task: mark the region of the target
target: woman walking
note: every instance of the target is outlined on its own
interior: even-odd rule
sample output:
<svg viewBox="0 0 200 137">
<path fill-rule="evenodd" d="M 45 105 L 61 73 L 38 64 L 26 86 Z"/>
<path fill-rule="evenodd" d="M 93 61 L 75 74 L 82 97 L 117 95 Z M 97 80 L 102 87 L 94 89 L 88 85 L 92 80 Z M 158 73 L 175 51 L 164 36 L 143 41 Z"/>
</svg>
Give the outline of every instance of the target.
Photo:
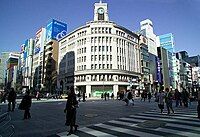
<svg viewBox="0 0 200 137">
<path fill-rule="evenodd" d="M 164 99 L 165 97 L 164 88 L 163 85 L 158 93 L 157 92 L 156 99 L 158 103 L 158 106 L 161 111 L 161 113 L 163 113 L 164 105 Z"/>
</svg>

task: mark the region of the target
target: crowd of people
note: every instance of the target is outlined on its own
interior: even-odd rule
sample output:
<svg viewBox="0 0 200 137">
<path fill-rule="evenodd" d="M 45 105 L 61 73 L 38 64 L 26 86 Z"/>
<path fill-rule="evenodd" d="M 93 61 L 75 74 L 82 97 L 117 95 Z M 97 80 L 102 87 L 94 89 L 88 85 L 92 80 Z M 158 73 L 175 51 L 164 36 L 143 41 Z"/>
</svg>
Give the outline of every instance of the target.
<svg viewBox="0 0 200 137">
<path fill-rule="evenodd" d="M 178 89 L 175 89 L 175 91 L 170 90 L 169 88 L 164 88 L 162 85 L 159 90 L 159 91 L 155 92 L 154 96 L 157 103 L 161 113 L 163 113 L 163 111 L 166 104 L 166 106 L 168 115 L 175 112 L 174 111 L 172 103 L 175 102 L 175 107 L 184 106 L 184 107 L 188 107 L 188 103 L 190 105 L 191 100 L 191 96 L 184 87 L 181 93 Z M 76 123 L 76 109 L 80 106 L 77 104 L 79 104 L 81 96 L 80 91 L 76 96 L 74 89 L 74 87 L 71 87 L 68 93 L 68 95 L 66 105 L 64 111 L 66 114 L 66 120 L 65 125 L 69 126 L 70 128 L 68 135 L 69 135 L 77 131 L 78 126 Z M 9 89 L 6 89 L 4 93 L 0 93 L 1 98 L 1 102 L 5 102 L 5 101 L 7 97 L 8 105 L 8 111 L 14 112 L 13 111 L 15 110 L 16 106 L 16 93 L 13 87 Z M 32 99 L 30 95 L 30 91 L 28 90 L 27 90 L 25 95 L 22 99 L 21 103 L 19 105 L 18 109 L 23 110 L 24 110 L 24 118 L 22 119 L 30 119 L 31 117 L 30 110 L 32 102 Z M 134 104 L 135 92 L 134 90 L 125 90 L 127 91 L 119 92 L 118 91 L 116 100 L 120 100 L 124 101 L 127 106 L 133 106 Z M 151 102 L 152 98 L 152 93 L 145 90 L 141 93 L 141 102 L 145 102 L 148 98 L 148 102 Z M 110 96 L 114 101 L 114 93 L 108 94 L 110 93 L 105 92 L 101 94 L 102 101 L 103 100 L 109 100 Z M 197 108 L 198 118 L 200 118 L 200 93 L 199 91 L 198 98 L 198 104 Z M 39 99 L 39 92 L 37 92 L 36 97 L 38 101 Z M 83 94 L 83 103 L 85 100 L 85 94 Z"/>
</svg>

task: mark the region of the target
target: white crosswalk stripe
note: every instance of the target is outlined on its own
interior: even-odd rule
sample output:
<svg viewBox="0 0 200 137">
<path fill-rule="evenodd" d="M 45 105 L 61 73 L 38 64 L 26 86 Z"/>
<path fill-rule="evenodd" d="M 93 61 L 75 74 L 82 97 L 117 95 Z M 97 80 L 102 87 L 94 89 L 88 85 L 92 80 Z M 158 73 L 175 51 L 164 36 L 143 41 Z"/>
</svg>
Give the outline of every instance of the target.
<svg viewBox="0 0 200 137">
<path fill-rule="evenodd" d="M 76 137 L 80 136 L 87 137 L 95 137 L 93 136 L 102 137 L 114 137 L 118 136 L 123 137 L 132 137 L 136 136 L 145 137 L 156 137 L 169 136 L 190 137 L 200 137 L 200 121 L 197 117 L 196 110 L 194 109 L 177 109 L 174 114 L 169 115 L 165 114 L 161 114 L 160 115 L 159 110 L 154 110 L 142 113 L 135 114 L 128 117 L 124 117 L 106 122 L 105 123 L 95 124 L 91 126 L 80 128 L 76 133 L 69 136 L 70 137 Z M 159 122 L 163 124 L 162 126 L 159 125 L 155 127 L 142 126 L 140 126 L 150 121 L 150 122 L 154 122 L 157 121 L 159 124 Z M 64 132 L 62 133 L 56 134 L 61 137 L 66 137 L 67 133 L 68 132 Z M 154 123 L 153 125 L 155 124 L 156 125 L 158 123 Z"/>
</svg>

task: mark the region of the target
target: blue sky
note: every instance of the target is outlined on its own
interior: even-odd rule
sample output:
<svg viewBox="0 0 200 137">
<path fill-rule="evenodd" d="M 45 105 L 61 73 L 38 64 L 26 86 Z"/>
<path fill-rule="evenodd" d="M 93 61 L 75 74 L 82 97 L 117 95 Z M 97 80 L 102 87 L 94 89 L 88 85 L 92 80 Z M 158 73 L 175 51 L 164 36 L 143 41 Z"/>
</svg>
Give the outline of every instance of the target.
<svg viewBox="0 0 200 137">
<path fill-rule="evenodd" d="M 137 31 L 139 28 L 140 21 L 148 18 L 153 21 L 155 35 L 159 35 L 167 33 L 173 33 L 175 38 L 175 50 L 178 51 L 184 50 L 188 51 L 189 55 L 195 55 L 200 54 L 200 46 L 199 41 L 200 37 L 200 0 L 101 0 L 108 3 L 109 16 L 110 20 L 133 31 Z M 7 51 L 20 51 L 20 45 L 23 44 L 26 39 L 35 37 L 35 33 L 42 27 L 46 26 L 49 21 L 53 18 L 64 22 L 68 24 L 68 32 L 72 31 L 78 27 L 84 25 L 88 21 L 93 20 L 93 15 L 94 3 L 100 0 L 34 0 L 0 0 L 0 52 Z"/>
</svg>

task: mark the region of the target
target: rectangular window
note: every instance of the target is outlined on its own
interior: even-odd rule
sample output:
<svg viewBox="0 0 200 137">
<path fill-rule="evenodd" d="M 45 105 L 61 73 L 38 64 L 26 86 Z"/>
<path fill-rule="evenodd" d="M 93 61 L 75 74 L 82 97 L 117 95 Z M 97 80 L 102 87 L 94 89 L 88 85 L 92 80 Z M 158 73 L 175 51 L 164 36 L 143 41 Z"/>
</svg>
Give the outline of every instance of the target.
<svg viewBox="0 0 200 137">
<path fill-rule="evenodd" d="M 111 34 L 111 28 L 109 28 L 109 34 Z"/>
<path fill-rule="evenodd" d="M 94 51 L 96 52 L 97 51 L 97 47 L 96 45 Z"/>
<path fill-rule="evenodd" d="M 84 70 L 86 70 L 86 65 L 84 65 Z"/>
<path fill-rule="evenodd" d="M 92 63 L 91 68 L 92 69 L 94 69 L 94 65 Z"/>
<path fill-rule="evenodd" d="M 86 46 L 84 49 L 84 53 L 86 53 Z"/>
<path fill-rule="evenodd" d="M 110 55 L 110 61 L 112 61 L 112 55 Z"/>
<path fill-rule="evenodd" d="M 99 64 L 99 69 L 101 69 L 101 64 Z"/>
<path fill-rule="evenodd" d="M 93 55 L 91 55 L 91 61 L 93 61 Z"/>
<path fill-rule="evenodd" d="M 95 69 L 97 69 L 97 64 L 95 64 Z"/>
<path fill-rule="evenodd" d="M 97 55 L 95 55 L 95 61 L 97 61 Z"/>
<path fill-rule="evenodd" d="M 101 50 L 101 46 L 99 46 L 99 53 Z"/>
<path fill-rule="evenodd" d="M 107 64 L 107 69 L 109 69 L 109 64 Z"/>
<path fill-rule="evenodd" d="M 101 55 L 99 55 L 99 61 L 101 61 Z"/>
<path fill-rule="evenodd" d="M 104 48 L 106 47 L 102 46 L 102 51 L 104 51 Z"/>
<path fill-rule="evenodd" d="M 102 59 L 104 62 L 105 58 L 105 55 L 102 55 Z"/>
<path fill-rule="evenodd" d="M 103 69 L 105 69 L 105 64 L 103 64 Z"/>
<path fill-rule="evenodd" d="M 107 61 L 109 61 L 109 55 L 107 55 Z"/>
<path fill-rule="evenodd" d="M 106 37 L 106 43 L 108 43 L 108 37 Z"/>
<path fill-rule="evenodd" d="M 110 46 L 110 52 L 112 52 L 112 46 Z"/>
<path fill-rule="evenodd" d="M 97 37 L 94 37 L 94 43 L 96 43 L 97 39 Z"/>
<path fill-rule="evenodd" d="M 108 48 L 109 50 L 108 46 L 106 46 L 106 50 L 108 53 Z"/>
<path fill-rule="evenodd" d="M 112 69 L 112 64 L 110 64 L 110 69 Z"/>
<path fill-rule="evenodd" d="M 95 51 L 94 50 L 94 46 L 91 46 L 91 52 Z"/>
<path fill-rule="evenodd" d="M 84 56 L 84 62 L 86 62 L 86 56 Z"/>
</svg>

